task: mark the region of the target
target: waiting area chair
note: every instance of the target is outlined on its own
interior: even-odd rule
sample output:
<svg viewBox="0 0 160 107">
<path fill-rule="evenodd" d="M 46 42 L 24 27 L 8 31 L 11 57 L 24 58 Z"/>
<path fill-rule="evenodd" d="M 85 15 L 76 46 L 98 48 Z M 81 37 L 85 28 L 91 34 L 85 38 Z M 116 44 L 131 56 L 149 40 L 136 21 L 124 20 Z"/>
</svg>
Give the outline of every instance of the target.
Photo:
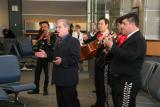
<svg viewBox="0 0 160 107">
<path fill-rule="evenodd" d="M 147 61 L 144 61 L 141 72 L 142 84 L 142 89 L 145 91 L 147 91 L 147 88 L 149 80 L 153 72 L 156 68 L 157 64 L 156 66 L 157 63 L 155 61 L 151 61 L 145 60 Z"/>
<path fill-rule="evenodd" d="M 30 60 L 28 59 L 31 59 L 32 65 L 34 61 L 35 63 L 34 59 L 35 61 L 35 57 L 33 53 L 31 41 L 29 37 L 19 37 L 21 38 L 17 38 L 17 49 L 19 54 L 18 58 L 21 64 L 22 62 L 23 66 L 21 70 L 28 70 L 26 71 L 31 70 L 33 69 L 31 69 L 26 67 L 26 63 Z"/>
<path fill-rule="evenodd" d="M 0 89 L 0 101 L 7 101 L 8 99 L 7 93 L 1 88 Z"/>
<path fill-rule="evenodd" d="M 18 94 L 21 92 L 35 89 L 36 87 L 34 83 L 24 83 L 20 82 L 21 74 L 21 73 L 18 60 L 16 56 L 12 55 L 4 55 L 0 56 L 0 85 L 1 89 L 2 89 L 7 93 L 9 94 L 14 93 L 15 95 L 15 99 L 14 103 L 19 104 L 25 105 L 20 102 L 19 102 L 18 98 Z"/>
<path fill-rule="evenodd" d="M 147 93 L 148 96 L 152 98 L 151 99 L 158 103 L 159 103 L 160 99 L 160 63 L 152 60 L 145 60 L 142 67 L 141 74 L 142 84 L 142 88 L 145 93 Z"/>
<path fill-rule="evenodd" d="M 157 63 L 157 67 L 153 73 L 150 79 L 149 80 L 147 88 L 149 94 L 155 99 L 159 101 L 160 101 L 160 63 Z"/>
<path fill-rule="evenodd" d="M 0 38 L 0 46 L 1 52 L 3 49 L 3 55 L 6 54 L 4 55 L 11 54 L 12 48 L 14 48 L 15 45 L 16 47 L 16 39 L 6 38 Z M 3 44 L 3 48 L 2 50 L 2 46 Z"/>
</svg>

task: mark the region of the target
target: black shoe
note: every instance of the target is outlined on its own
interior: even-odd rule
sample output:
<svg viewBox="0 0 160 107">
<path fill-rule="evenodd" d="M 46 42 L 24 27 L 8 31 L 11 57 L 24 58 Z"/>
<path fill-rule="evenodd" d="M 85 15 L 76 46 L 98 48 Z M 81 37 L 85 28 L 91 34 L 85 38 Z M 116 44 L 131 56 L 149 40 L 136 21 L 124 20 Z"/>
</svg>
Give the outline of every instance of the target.
<svg viewBox="0 0 160 107">
<path fill-rule="evenodd" d="M 96 90 L 93 90 L 92 93 L 96 93 Z"/>
<path fill-rule="evenodd" d="M 95 107 L 95 105 L 91 105 L 90 107 Z"/>
<path fill-rule="evenodd" d="M 48 90 L 44 90 L 43 94 L 44 96 L 48 95 Z"/>
<path fill-rule="evenodd" d="M 39 94 L 39 91 L 37 90 L 33 90 L 26 93 L 30 94 Z"/>
<path fill-rule="evenodd" d="M 104 103 L 103 105 L 93 104 L 95 105 L 91 105 L 91 107 L 105 107 Z"/>
</svg>

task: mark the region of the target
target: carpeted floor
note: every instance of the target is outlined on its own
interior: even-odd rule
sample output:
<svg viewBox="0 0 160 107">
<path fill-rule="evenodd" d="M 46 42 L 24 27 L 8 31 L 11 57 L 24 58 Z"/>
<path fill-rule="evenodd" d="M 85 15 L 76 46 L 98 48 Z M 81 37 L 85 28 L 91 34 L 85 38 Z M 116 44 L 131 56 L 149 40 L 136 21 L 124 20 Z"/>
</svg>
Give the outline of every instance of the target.
<svg viewBox="0 0 160 107">
<path fill-rule="evenodd" d="M 55 88 L 54 85 L 49 84 L 49 95 L 47 96 L 43 96 L 42 94 L 43 90 L 40 91 L 40 94 L 32 95 L 27 94 L 27 92 L 21 92 L 19 95 L 19 100 L 25 104 L 26 106 L 27 107 L 57 107 L 56 98 Z M 93 79 L 90 79 L 88 73 L 80 73 L 79 78 L 80 76 L 79 84 L 77 88 L 78 92 L 78 96 L 81 104 L 81 107 L 90 107 L 90 105 L 94 104 L 95 100 L 95 93 L 91 92 L 94 90 L 94 84 Z M 140 93 L 137 99 L 137 107 L 160 107 L 160 104 L 156 104 L 158 103 L 153 101 L 149 98 L 147 97 L 146 96 L 144 93 Z M 32 71 L 23 71 L 22 74 L 21 81 L 24 82 L 32 82 L 34 77 L 34 72 Z M 23 107 L 21 106 L 16 105 L 18 104 L 14 104 L 10 102 L 0 102 L 0 107 Z M 110 95 L 109 97 L 109 101 L 110 107 L 114 107 L 112 105 L 112 101 Z M 43 75 L 42 73 L 41 82 L 41 89 L 43 89 Z M 9 95 L 10 99 L 12 100 L 14 99 L 14 95 Z"/>
</svg>

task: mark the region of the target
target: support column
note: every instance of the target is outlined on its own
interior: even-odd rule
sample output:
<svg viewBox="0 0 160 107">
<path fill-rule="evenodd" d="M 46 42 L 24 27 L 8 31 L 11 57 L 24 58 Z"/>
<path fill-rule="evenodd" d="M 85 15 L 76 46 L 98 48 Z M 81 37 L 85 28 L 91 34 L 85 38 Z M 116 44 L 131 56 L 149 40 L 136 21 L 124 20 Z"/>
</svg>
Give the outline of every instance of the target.
<svg viewBox="0 0 160 107">
<path fill-rule="evenodd" d="M 91 31 L 92 29 L 92 22 L 96 21 L 95 20 L 95 9 L 96 5 L 95 7 L 95 1 L 98 1 L 96 0 L 87 0 L 87 31 Z M 93 59 L 89 59 L 88 62 L 88 67 L 89 77 L 93 78 L 94 76 L 94 57 Z"/>
<path fill-rule="evenodd" d="M 9 19 L 9 29 L 11 29 L 16 36 L 16 37 L 20 36 L 24 36 L 22 34 L 22 0 L 8 0 L 8 5 Z"/>
<path fill-rule="evenodd" d="M 90 31 L 91 30 L 90 26 L 91 20 L 91 1 L 93 0 L 86 0 L 87 2 L 87 31 Z"/>
</svg>

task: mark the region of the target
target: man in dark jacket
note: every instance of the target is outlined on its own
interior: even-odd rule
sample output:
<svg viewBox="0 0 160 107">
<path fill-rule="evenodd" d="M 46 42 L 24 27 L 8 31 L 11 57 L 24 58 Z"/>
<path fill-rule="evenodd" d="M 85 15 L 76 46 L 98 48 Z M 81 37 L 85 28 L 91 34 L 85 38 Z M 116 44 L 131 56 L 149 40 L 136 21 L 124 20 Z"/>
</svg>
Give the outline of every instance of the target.
<svg viewBox="0 0 160 107">
<path fill-rule="evenodd" d="M 78 40 L 70 35 L 69 33 L 70 27 L 70 23 L 65 19 L 59 19 L 57 22 L 57 29 L 56 29 L 58 36 L 55 44 L 55 48 L 53 54 L 53 59 L 54 57 L 53 64 L 53 76 L 52 81 L 56 86 L 56 92 L 58 107 L 80 107 L 80 105 L 79 101 L 77 97 L 77 93 L 76 89 L 78 82 L 78 66 L 80 55 L 80 44 Z"/>
<path fill-rule="evenodd" d="M 50 58 L 52 51 L 52 47 L 54 47 L 54 42 L 55 44 L 56 37 L 53 33 L 49 31 L 49 22 L 47 21 L 42 21 L 41 24 L 41 33 L 40 31 L 38 37 L 39 37 L 35 44 L 33 46 L 33 50 L 35 51 L 35 55 L 37 58 L 37 62 L 35 70 L 35 75 L 34 82 L 36 86 L 36 89 L 33 90 L 28 92 L 28 94 L 39 94 L 40 88 L 40 80 L 42 69 L 44 72 L 45 78 L 44 82 L 43 91 L 43 95 L 48 95 L 48 89 L 49 77 L 48 62 L 49 62 L 53 59 L 51 58 Z M 45 55 L 42 54 L 44 53 Z"/>
<path fill-rule="evenodd" d="M 98 40 L 98 47 L 97 52 L 95 58 L 95 75 L 94 77 L 95 81 L 96 97 L 96 101 L 94 105 L 91 105 L 91 107 L 105 107 L 106 97 L 105 87 L 104 74 L 105 65 L 109 64 L 105 62 L 108 62 L 105 59 L 109 57 L 105 55 L 107 55 L 106 50 L 103 43 L 104 41 L 102 40 L 110 34 L 109 25 L 109 20 L 105 18 L 100 18 L 98 22 L 98 30 L 99 30 L 95 35 L 95 36 L 90 39 L 94 39 L 94 38 Z"/>
<path fill-rule="evenodd" d="M 112 94 L 113 99 L 114 107 L 135 107 L 136 105 L 136 97 L 141 87 L 141 82 L 140 73 L 144 59 L 145 54 L 146 50 L 146 44 L 145 40 L 143 36 L 139 30 L 138 26 L 139 22 L 138 16 L 137 15 L 133 13 L 130 13 L 122 17 L 121 29 L 123 35 L 127 35 L 127 38 L 120 42 L 122 44 L 120 45 L 116 44 L 118 43 L 114 43 L 112 39 L 108 37 L 107 39 L 106 37 L 106 45 L 109 49 L 111 54 L 112 53 L 113 54 L 113 58 L 110 65 L 110 72 L 109 79 L 111 84 Z"/>
</svg>

